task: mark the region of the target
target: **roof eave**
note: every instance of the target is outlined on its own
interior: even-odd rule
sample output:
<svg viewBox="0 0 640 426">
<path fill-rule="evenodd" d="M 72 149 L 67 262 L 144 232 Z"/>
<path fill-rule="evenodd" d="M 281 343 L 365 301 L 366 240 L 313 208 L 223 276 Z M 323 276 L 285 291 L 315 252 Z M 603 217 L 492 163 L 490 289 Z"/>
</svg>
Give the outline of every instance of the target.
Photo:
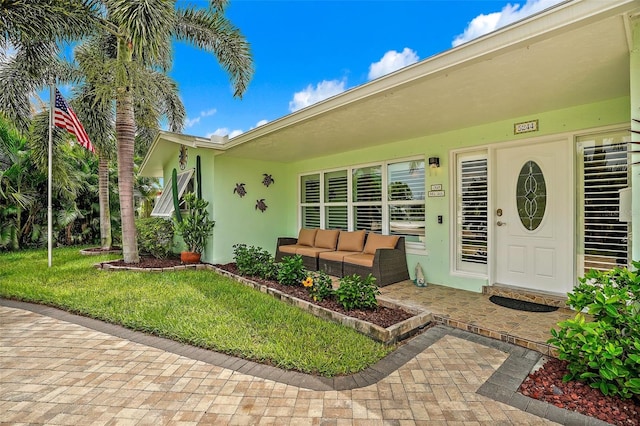
<svg viewBox="0 0 640 426">
<path fill-rule="evenodd" d="M 628 11 L 629 5 L 635 3 L 640 6 L 638 0 L 568 0 L 520 21 L 514 23 L 389 74 L 354 88 L 241 134 L 229 140 L 224 149 L 228 149 L 249 142 L 288 127 L 328 113 L 335 109 L 340 108 L 379 93 L 389 91 L 418 79 L 423 79 L 436 74 L 453 71 L 457 68 L 482 59 L 500 52 L 502 53 L 534 41 L 551 33 L 569 31 L 577 25 L 583 25 L 594 19 L 601 19 Z"/>
</svg>

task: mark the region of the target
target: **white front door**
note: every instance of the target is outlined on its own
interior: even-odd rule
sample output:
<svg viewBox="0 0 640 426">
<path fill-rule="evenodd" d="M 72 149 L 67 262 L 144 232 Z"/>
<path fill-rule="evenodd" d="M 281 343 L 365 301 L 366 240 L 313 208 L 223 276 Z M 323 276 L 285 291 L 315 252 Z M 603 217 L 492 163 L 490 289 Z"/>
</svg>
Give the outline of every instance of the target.
<svg viewBox="0 0 640 426">
<path fill-rule="evenodd" d="M 558 141 L 497 149 L 496 154 L 496 197 L 495 208 L 491 216 L 494 222 L 495 238 L 495 280 L 497 284 L 515 286 L 550 293 L 564 294 L 572 289 L 574 241 L 572 206 L 572 161 L 567 141 Z"/>
</svg>

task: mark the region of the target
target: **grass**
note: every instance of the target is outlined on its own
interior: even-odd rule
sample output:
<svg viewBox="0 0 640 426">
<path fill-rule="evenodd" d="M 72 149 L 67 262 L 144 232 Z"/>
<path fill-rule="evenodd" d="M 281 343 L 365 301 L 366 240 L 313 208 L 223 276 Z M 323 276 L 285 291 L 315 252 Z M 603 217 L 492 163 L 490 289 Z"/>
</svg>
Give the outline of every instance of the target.
<svg viewBox="0 0 640 426">
<path fill-rule="evenodd" d="M 116 259 L 119 255 L 81 256 L 77 247 L 53 249 L 53 267 L 48 268 L 46 250 L 32 250 L 0 254 L 0 297 L 40 303 L 189 344 L 293 370 L 330 377 L 358 372 L 375 363 L 394 349 L 376 342 L 346 327 L 326 321 L 211 271 L 205 270 L 186 270 L 173 272 L 151 273 L 122 271 L 112 272 L 94 269 L 93 264 L 102 261 Z"/>
</svg>

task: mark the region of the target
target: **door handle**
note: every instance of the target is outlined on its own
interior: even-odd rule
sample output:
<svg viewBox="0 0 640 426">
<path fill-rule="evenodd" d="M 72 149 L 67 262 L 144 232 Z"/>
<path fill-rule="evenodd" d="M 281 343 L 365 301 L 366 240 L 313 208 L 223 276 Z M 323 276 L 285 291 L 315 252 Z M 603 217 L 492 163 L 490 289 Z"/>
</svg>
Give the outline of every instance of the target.
<svg viewBox="0 0 640 426">
<path fill-rule="evenodd" d="M 505 226 L 506 224 L 506 222 L 498 221 L 496 222 L 497 226 Z"/>
</svg>

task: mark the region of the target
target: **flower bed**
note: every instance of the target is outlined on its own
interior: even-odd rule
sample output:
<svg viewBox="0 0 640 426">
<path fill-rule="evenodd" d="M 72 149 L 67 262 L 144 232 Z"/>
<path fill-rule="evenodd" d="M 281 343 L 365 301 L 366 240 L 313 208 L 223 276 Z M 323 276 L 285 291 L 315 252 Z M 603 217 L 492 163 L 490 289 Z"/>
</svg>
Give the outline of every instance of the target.
<svg viewBox="0 0 640 426">
<path fill-rule="evenodd" d="M 333 299 L 326 299 L 322 301 L 314 301 L 309 295 L 308 290 L 301 286 L 286 286 L 273 281 L 252 277 L 247 278 L 240 276 L 234 263 L 222 265 L 213 265 L 213 269 L 224 275 L 228 276 L 289 303 L 297 306 L 318 316 L 353 328 L 377 341 L 387 344 L 391 344 L 402 340 L 414 334 L 432 322 L 432 313 L 398 305 L 386 299 L 380 298 L 378 308 L 372 310 L 356 309 L 347 311 Z"/>
</svg>

